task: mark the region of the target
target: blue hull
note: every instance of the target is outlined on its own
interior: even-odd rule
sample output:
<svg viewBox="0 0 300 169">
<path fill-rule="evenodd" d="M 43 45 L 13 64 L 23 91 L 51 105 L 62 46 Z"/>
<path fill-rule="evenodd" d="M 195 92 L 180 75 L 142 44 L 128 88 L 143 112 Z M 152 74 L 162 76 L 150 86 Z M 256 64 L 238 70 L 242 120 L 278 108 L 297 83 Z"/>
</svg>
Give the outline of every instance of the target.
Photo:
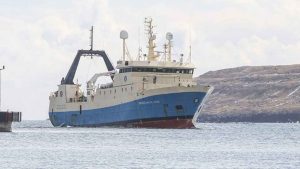
<svg viewBox="0 0 300 169">
<path fill-rule="evenodd" d="M 141 124 L 144 122 L 156 122 L 150 127 L 154 127 L 160 122 L 164 123 L 168 123 L 168 128 L 172 128 L 172 124 L 177 125 L 179 124 L 173 124 L 174 120 L 182 120 L 183 123 L 187 123 L 187 119 L 190 124 L 193 117 L 206 94 L 207 93 L 201 92 L 184 92 L 182 93 L 175 93 L 158 95 L 152 96 L 129 102 L 109 107 L 102 108 L 89 110 L 62 112 L 49 112 L 50 122 L 55 126 L 77 126 L 86 127 L 109 126 L 113 125 L 116 126 L 123 126 L 130 127 L 139 126 L 137 124 Z M 181 124 L 183 129 L 185 124 Z"/>
</svg>

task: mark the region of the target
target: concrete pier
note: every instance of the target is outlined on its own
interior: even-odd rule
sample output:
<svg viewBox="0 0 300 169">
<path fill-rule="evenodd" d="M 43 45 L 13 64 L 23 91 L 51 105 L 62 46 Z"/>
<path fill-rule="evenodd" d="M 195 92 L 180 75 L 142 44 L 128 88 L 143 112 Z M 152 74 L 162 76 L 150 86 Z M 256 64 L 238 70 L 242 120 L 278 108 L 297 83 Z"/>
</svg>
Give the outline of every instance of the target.
<svg viewBox="0 0 300 169">
<path fill-rule="evenodd" d="M 5 68 L 4 64 L 1 69 L 0 67 L 0 132 L 10 132 L 12 131 L 11 124 L 12 126 L 12 122 L 20 122 L 21 120 L 21 112 L 13 112 L 5 111 L 1 111 L 1 73 Z"/>
<path fill-rule="evenodd" d="M 22 116 L 21 112 L 8 112 L 8 111 L 6 112 L 0 111 L 0 132 L 10 132 L 12 131 L 11 124 L 12 126 L 12 122 L 20 122 L 21 120 L 21 114 Z"/>
</svg>

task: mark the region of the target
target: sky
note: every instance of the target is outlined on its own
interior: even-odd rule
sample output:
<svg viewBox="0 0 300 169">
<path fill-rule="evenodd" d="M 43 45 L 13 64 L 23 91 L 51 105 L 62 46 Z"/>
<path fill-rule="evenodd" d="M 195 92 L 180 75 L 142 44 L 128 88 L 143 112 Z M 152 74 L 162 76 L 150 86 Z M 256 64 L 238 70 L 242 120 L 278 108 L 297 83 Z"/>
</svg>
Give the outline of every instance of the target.
<svg viewBox="0 0 300 169">
<path fill-rule="evenodd" d="M 192 47 L 192 61 L 196 66 L 195 77 L 206 72 L 221 69 L 242 66 L 273 65 L 298 64 L 300 51 L 300 1 L 295 0 L 164 0 L 141 1 L 137 0 L 45 0 L 16 0 L 12 1 L 0 0 L 0 66 L 5 64 L 6 68 L 2 73 L 2 110 L 22 111 L 24 120 L 41 120 L 48 119 L 49 95 L 56 90 L 61 78 L 65 76 L 75 56 L 78 49 L 89 49 L 89 28 L 94 25 L 94 49 L 102 49 L 106 51 L 115 65 L 122 55 L 122 42 L 119 37 L 119 32 L 126 29 L 129 34 L 127 44 L 132 57 L 136 58 L 139 44 L 146 54 L 146 42 L 143 22 L 145 17 L 152 17 L 155 25 L 155 31 L 157 38 L 157 50 L 162 50 L 166 32 L 172 32 L 174 36 L 173 49 L 173 58 L 177 59 L 182 52 L 187 57 L 190 43 Z M 82 58 L 75 79 L 80 83 L 84 84 L 95 73 L 106 71 L 101 59 Z M 108 79 L 100 79 L 100 82 L 106 82 Z"/>
</svg>

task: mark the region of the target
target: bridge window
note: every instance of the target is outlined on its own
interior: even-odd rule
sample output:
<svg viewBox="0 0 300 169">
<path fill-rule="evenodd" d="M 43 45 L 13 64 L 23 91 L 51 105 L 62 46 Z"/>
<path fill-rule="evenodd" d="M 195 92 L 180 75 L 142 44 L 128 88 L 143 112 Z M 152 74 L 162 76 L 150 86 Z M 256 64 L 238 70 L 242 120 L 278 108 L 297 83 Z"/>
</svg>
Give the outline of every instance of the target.
<svg viewBox="0 0 300 169">
<path fill-rule="evenodd" d="M 121 68 L 119 72 L 121 73 L 132 72 L 132 68 L 122 68 L 122 70 Z"/>
<path fill-rule="evenodd" d="M 178 73 L 189 74 L 193 74 L 193 69 L 183 69 L 167 68 L 150 68 L 138 67 L 134 67 L 129 71 L 136 72 L 155 72 L 170 73 Z M 124 72 L 126 72 L 126 70 L 121 71 Z"/>
</svg>

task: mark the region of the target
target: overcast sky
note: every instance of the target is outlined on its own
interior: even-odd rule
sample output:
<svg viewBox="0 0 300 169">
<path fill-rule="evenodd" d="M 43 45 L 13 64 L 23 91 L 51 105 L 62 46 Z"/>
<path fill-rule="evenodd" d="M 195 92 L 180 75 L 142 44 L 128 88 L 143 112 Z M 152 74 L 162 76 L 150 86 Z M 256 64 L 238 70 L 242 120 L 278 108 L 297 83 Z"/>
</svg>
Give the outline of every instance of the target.
<svg viewBox="0 0 300 169">
<path fill-rule="evenodd" d="M 295 64 L 299 63 L 300 45 L 300 1 L 296 0 L 170 0 L 153 0 L 149 1 L 133 0 L 50 0 L 46 1 L 36 0 L 0 0 L 0 65 L 5 65 L 6 69 L 2 73 L 2 110 L 23 111 L 23 119 L 48 119 L 49 94 L 57 89 L 57 85 L 66 74 L 78 49 L 89 49 L 89 30 L 91 25 L 95 26 L 95 49 L 105 49 L 114 64 L 122 55 L 122 42 L 119 38 L 119 31 L 125 28 L 129 33 L 129 38 L 127 42 L 131 55 L 136 57 L 139 41 L 145 52 L 145 41 L 143 19 L 149 16 L 153 18 L 156 27 L 158 51 L 160 50 L 165 40 L 165 33 L 169 31 L 174 34 L 174 59 L 181 53 L 188 54 L 188 47 L 191 41 L 192 47 L 192 61 L 197 67 L 196 76 L 211 70 L 248 65 L 266 65 Z M 80 83 L 84 83 L 96 72 L 105 71 L 105 66 L 100 60 L 84 58 L 81 63 L 76 78 Z"/>
</svg>

